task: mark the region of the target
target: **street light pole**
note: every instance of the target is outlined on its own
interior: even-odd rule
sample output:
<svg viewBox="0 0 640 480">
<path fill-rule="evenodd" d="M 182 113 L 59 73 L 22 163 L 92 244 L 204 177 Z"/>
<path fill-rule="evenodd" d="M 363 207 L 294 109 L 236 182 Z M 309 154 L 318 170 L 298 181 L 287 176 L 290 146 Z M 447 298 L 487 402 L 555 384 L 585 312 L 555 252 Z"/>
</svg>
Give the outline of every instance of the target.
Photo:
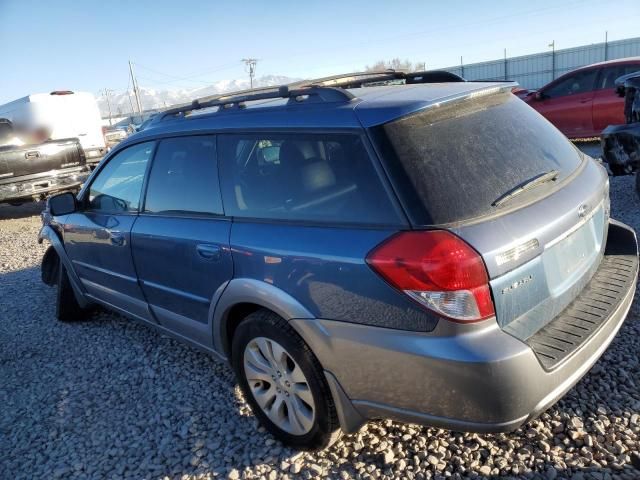
<svg viewBox="0 0 640 480">
<path fill-rule="evenodd" d="M 555 72 L 556 68 L 555 61 L 555 40 L 553 40 L 548 46 L 552 48 L 552 80 L 555 80 Z"/>
</svg>

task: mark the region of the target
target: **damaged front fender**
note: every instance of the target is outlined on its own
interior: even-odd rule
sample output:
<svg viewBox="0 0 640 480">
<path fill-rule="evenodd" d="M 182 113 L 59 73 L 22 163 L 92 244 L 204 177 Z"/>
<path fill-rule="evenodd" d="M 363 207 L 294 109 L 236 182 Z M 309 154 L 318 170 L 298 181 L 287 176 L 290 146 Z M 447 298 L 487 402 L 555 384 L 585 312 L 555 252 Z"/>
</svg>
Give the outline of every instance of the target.
<svg viewBox="0 0 640 480">
<path fill-rule="evenodd" d="M 48 285 L 55 285 L 58 275 L 60 265 L 64 266 L 67 273 L 77 301 L 81 308 L 87 307 L 90 303 L 85 296 L 86 292 L 70 261 L 60 237 L 50 225 L 45 223 L 38 234 L 38 243 L 42 243 L 45 239 L 50 243 L 50 247 L 46 251 L 42 261 L 41 272 L 43 282 Z"/>
</svg>

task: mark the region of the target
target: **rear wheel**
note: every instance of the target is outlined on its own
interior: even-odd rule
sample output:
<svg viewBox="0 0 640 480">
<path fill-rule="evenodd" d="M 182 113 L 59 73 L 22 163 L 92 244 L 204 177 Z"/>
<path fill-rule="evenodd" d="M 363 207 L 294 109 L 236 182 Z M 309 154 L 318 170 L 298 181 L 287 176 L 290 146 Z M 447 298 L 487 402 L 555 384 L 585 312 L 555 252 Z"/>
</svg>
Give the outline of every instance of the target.
<svg viewBox="0 0 640 480">
<path fill-rule="evenodd" d="M 85 309 L 81 308 L 77 301 L 66 270 L 60 261 L 58 268 L 57 294 L 56 301 L 56 316 L 58 320 L 66 322 L 82 320 L 86 318 L 87 311 Z"/>
<path fill-rule="evenodd" d="M 341 434 L 334 404 L 320 364 L 304 341 L 284 319 L 267 310 L 260 310 L 249 315 L 235 330 L 232 347 L 232 364 L 245 398 L 260 421 L 273 435 L 284 443 L 301 449 L 322 449 L 335 442 Z"/>
</svg>

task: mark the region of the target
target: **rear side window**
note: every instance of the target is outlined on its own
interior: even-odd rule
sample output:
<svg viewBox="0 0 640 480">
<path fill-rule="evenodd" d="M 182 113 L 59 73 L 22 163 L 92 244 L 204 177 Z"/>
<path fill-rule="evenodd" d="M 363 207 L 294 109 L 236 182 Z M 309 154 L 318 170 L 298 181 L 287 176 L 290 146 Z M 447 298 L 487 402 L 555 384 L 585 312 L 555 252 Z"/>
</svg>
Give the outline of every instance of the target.
<svg viewBox="0 0 640 480">
<path fill-rule="evenodd" d="M 640 71 L 640 64 L 635 65 L 622 65 L 614 66 L 603 68 L 600 78 L 598 82 L 598 89 L 610 89 L 615 88 L 615 80 L 620 77 L 631 73 Z"/>
<path fill-rule="evenodd" d="M 555 84 L 543 90 L 544 95 L 549 98 L 553 98 L 584 93 L 594 90 L 595 80 L 599 69 L 591 69 L 585 71 L 577 72 L 567 77 Z"/>
<path fill-rule="evenodd" d="M 428 225 L 452 223 L 498 212 L 501 207 L 491 205 L 499 198 L 524 183 L 541 174 L 557 169 L 558 179 L 534 188 L 530 193 L 517 196 L 504 205 L 510 207 L 551 189 L 574 171 L 581 164 L 582 157 L 572 144 L 550 123 L 525 103 L 510 93 L 483 96 L 423 111 L 394 121 L 372 130 L 373 135 L 379 145 L 387 167 L 414 223 Z"/>
<path fill-rule="evenodd" d="M 225 214 L 240 217 L 291 220 L 322 221 L 369 224 L 396 224 L 400 221 L 359 135 L 343 134 L 290 134 L 259 134 L 241 135 L 231 134 L 218 136 L 218 144 Z"/>
<path fill-rule="evenodd" d="M 222 208 L 219 187 L 215 154 L 216 145 L 214 136 L 189 136 L 162 140 L 159 145 L 152 165 L 149 177 L 144 211 L 149 213 L 166 214 L 222 214 Z"/>
</svg>

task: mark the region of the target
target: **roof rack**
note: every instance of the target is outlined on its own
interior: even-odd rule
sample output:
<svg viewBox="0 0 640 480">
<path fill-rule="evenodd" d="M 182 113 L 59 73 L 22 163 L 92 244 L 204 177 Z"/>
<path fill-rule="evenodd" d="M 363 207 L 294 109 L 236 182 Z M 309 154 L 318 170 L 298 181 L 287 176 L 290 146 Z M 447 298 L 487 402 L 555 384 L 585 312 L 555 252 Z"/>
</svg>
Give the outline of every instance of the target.
<svg viewBox="0 0 640 480">
<path fill-rule="evenodd" d="M 288 98 L 295 101 L 300 101 L 311 97 L 320 102 L 343 102 L 350 101 L 356 97 L 345 89 L 361 88 L 366 85 L 382 84 L 388 82 L 403 81 L 407 84 L 432 83 L 439 82 L 465 82 L 463 78 L 455 74 L 445 71 L 429 71 L 409 72 L 402 70 L 387 69 L 382 71 L 356 72 L 294 82 L 283 86 L 274 86 L 251 89 L 216 95 L 194 100 L 193 102 L 176 106 L 158 114 L 157 122 L 166 118 L 181 115 L 185 115 L 193 111 L 214 107 L 222 109 L 241 109 L 246 107 L 246 102 L 282 98 Z"/>
<path fill-rule="evenodd" d="M 389 69 L 384 71 L 362 72 L 358 72 L 326 77 L 307 81 L 307 85 L 322 86 L 328 86 L 344 88 L 358 88 L 371 84 L 404 80 L 406 84 L 434 83 L 439 82 L 465 82 L 463 78 L 450 72 L 438 70 L 428 71 L 409 72 L 402 70 L 397 70 Z"/>
<path fill-rule="evenodd" d="M 321 102 L 347 102 L 352 100 L 355 96 L 343 89 L 311 85 L 310 86 L 302 85 L 298 88 L 290 88 L 292 84 L 275 87 L 267 87 L 211 97 L 205 100 L 195 100 L 190 104 L 178 106 L 167 110 L 161 114 L 160 120 L 180 114 L 184 115 L 193 111 L 217 106 L 221 109 L 242 109 L 246 107 L 246 102 L 271 99 L 286 98 L 295 101 L 301 101 L 312 97 Z"/>
</svg>

